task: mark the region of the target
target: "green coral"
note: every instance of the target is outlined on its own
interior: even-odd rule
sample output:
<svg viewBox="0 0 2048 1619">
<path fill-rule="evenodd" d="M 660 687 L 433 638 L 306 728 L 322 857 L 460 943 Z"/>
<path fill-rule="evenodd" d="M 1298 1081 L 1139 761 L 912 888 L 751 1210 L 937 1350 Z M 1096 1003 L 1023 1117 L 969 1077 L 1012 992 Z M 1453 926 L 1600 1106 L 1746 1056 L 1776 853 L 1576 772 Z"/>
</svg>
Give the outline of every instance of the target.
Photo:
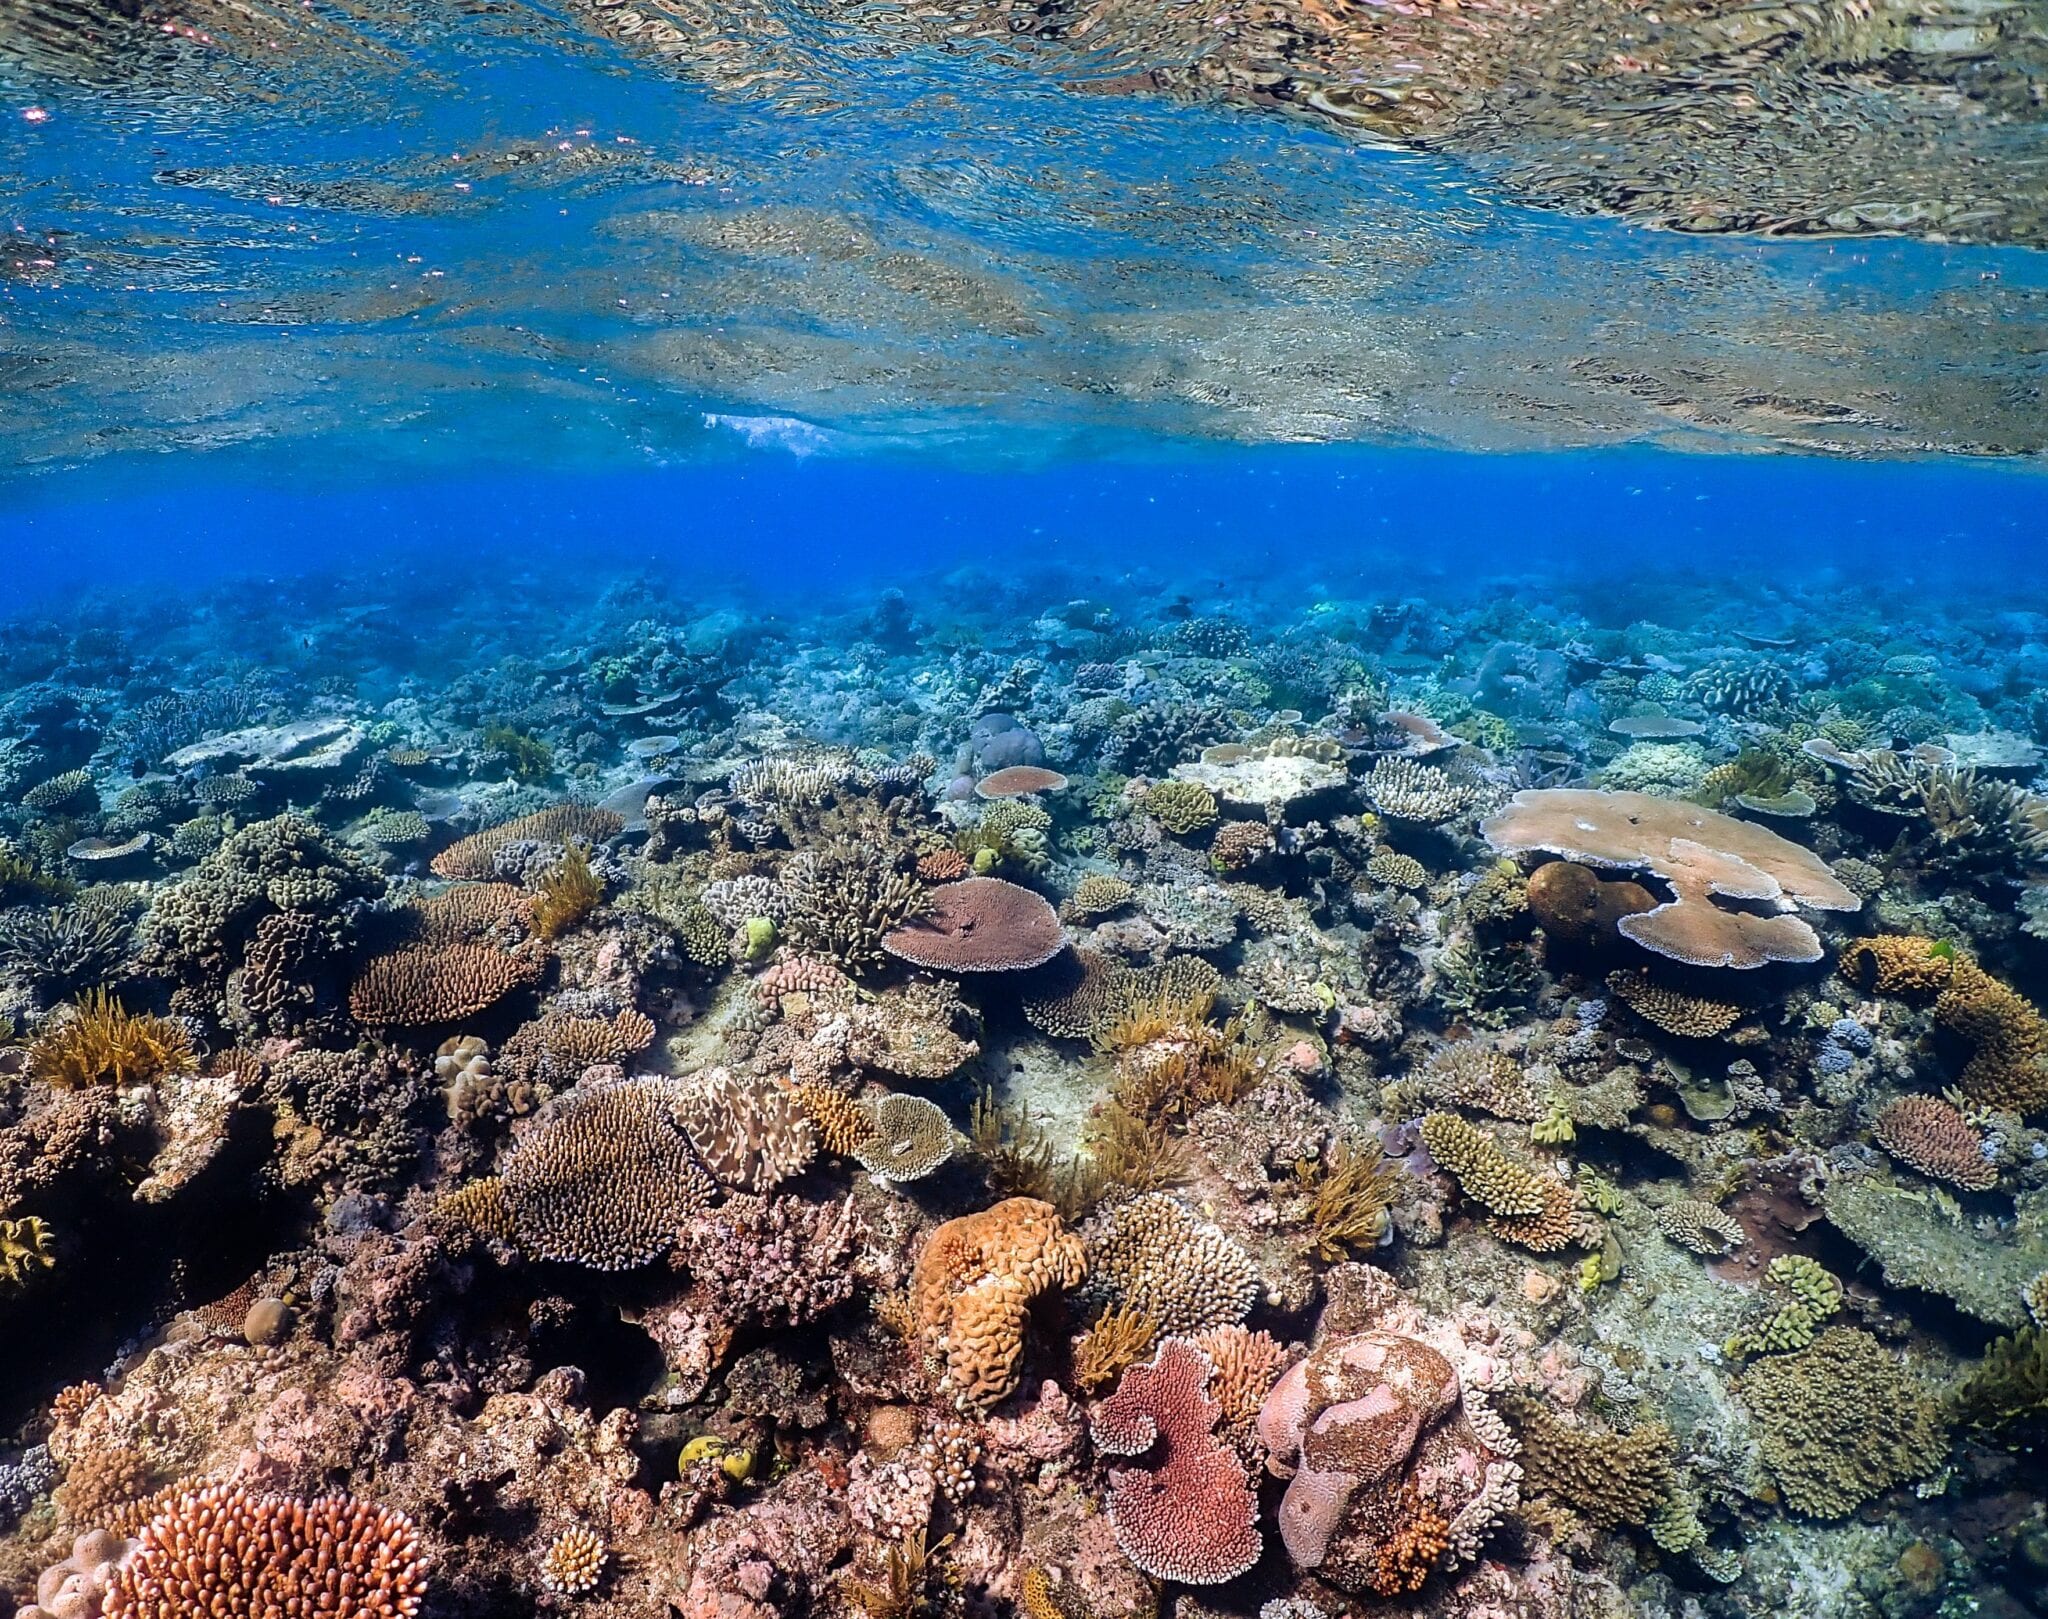
<svg viewBox="0 0 2048 1619">
<path fill-rule="evenodd" d="M 1003 866 L 1034 873 L 1045 870 L 1051 858 L 1048 834 L 1053 818 L 1042 807 L 1021 798 L 990 803 L 974 824 L 961 830 L 955 837 L 955 846 L 972 860 L 976 874 L 987 875 Z"/>
<path fill-rule="evenodd" d="M 1576 1137 L 1575 1125 L 1568 1107 L 1561 1099 L 1553 1098 L 1544 1114 L 1530 1125 L 1531 1142 L 1541 1145 L 1564 1145 L 1573 1142 Z"/>
<path fill-rule="evenodd" d="M 774 947 L 777 940 L 777 932 L 773 919 L 763 916 L 747 918 L 743 925 L 743 956 L 748 963 L 764 961 Z"/>
<path fill-rule="evenodd" d="M 1482 1027 L 1503 1028 L 1527 1006 L 1537 987 L 1537 973 L 1525 952 L 1512 947 L 1486 948 L 1467 937 L 1444 950 L 1437 956 L 1438 1000 L 1443 1007 Z"/>
<path fill-rule="evenodd" d="M 0 1291 L 23 1288 L 35 1272 L 50 1270 L 54 1264 L 49 1227 L 40 1218 L 32 1217 L 0 1220 Z"/>
<path fill-rule="evenodd" d="M 552 753 L 547 744 L 530 734 L 504 723 L 493 723 L 484 728 L 480 740 L 483 750 L 504 755 L 514 779 L 524 782 L 542 781 L 550 774 L 553 764 Z"/>
<path fill-rule="evenodd" d="M 64 899 L 75 891 L 75 885 L 65 878 L 46 874 L 31 861 L 13 850 L 0 845 L 0 904 L 10 905 L 28 902 L 52 902 Z"/>
<path fill-rule="evenodd" d="M 1192 782 L 1165 781 L 1149 789 L 1143 798 L 1143 807 L 1166 831 L 1176 836 L 1187 836 L 1213 823 L 1219 814 L 1216 798 L 1208 789 Z"/>
<path fill-rule="evenodd" d="M 1841 1308 L 1843 1293 L 1840 1282 L 1820 1264 L 1804 1256 L 1786 1255 L 1772 1260 L 1766 1271 L 1766 1283 L 1780 1295 L 1789 1295 L 1760 1326 L 1732 1335 L 1724 1345 L 1724 1351 L 1734 1359 L 1797 1350 L 1812 1342 L 1821 1322 Z"/>
<path fill-rule="evenodd" d="M 1790 1509 L 1819 1519 L 1841 1518 L 1894 1485 L 1933 1474 L 1947 1454 L 1947 1438 L 1936 1405 L 1923 1388 L 1867 1332 L 1833 1326 L 1803 1349 L 1761 1360 L 1742 1375 L 1739 1392 L 1752 1417 L 1762 1455 Z"/>
<path fill-rule="evenodd" d="M 1954 1422 L 2012 1449 L 2037 1451 L 2048 1444 L 2048 1328 L 2028 1326 L 1992 1342 L 1983 1360 L 1955 1390 L 1949 1409 Z"/>
</svg>

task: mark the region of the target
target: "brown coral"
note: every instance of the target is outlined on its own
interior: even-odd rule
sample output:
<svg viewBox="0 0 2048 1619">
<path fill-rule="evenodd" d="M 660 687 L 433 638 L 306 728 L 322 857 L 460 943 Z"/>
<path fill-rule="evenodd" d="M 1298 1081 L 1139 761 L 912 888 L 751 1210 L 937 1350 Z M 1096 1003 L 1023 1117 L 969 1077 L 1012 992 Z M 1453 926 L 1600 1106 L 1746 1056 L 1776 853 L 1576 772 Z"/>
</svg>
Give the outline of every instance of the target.
<svg viewBox="0 0 2048 1619">
<path fill-rule="evenodd" d="M 1957 1080 L 1958 1089 L 1975 1102 L 2028 1114 L 2048 1110 L 2048 1021 L 2023 997 L 1948 946 L 1926 939 L 1893 935 L 1859 941 L 1844 952 L 1844 970 L 1882 993 L 1923 1000 L 1932 994 L 1934 1019 L 1976 1047 Z"/>
<path fill-rule="evenodd" d="M 1036 1199 L 1012 1197 L 980 1213 L 945 1222 L 933 1234 L 914 1268 L 909 1299 L 912 1316 L 919 1329 L 934 1336 L 946 1354 L 949 1383 L 962 1402 L 984 1407 L 1014 1391 L 1022 1358 L 1024 1328 L 1030 1302 L 1048 1289 L 1076 1287 L 1086 1273 L 1086 1255 L 1080 1240 L 1065 1230 L 1053 1206 Z"/>
<path fill-rule="evenodd" d="M 412 1619 L 427 1591 L 416 1531 L 405 1515 L 342 1496 L 304 1502 L 281 1496 L 255 1494 L 237 1485 L 220 1485 L 179 1496 L 144 1526 L 139 1545 L 118 1570 L 105 1598 L 104 1619 L 257 1619 L 269 1615 L 332 1615 L 344 1619 Z"/>
<path fill-rule="evenodd" d="M 525 1135 L 507 1158 L 502 1175 L 503 1199 L 519 1246 L 537 1257 L 604 1270 L 627 1270 L 656 1258 L 673 1246 L 685 1220 L 708 1200 L 713 1189 L 673 1119 L 674 1089 L 667 1081 L 645 1080 L 603 1086 L 574 1096 Z"/>
<path fill-rule="evenodd" d="M 822 1086 L 800 1085 L 792 1088 L 792 1092 L 811 1119 L 823 1150 L 842 1156 L 849 1156 L 874 1138 L 875 1125 L 867 1112 L 851 1097 Z"/>
<path fill-rule="evenodd" d="M 1151 1192 L 1111 1205 L 1092 1221 L 1086 1231 L 1089 1272 L 1116 1300 L 1156 1318 L 1162 1335 L 1188 1335 L 1242 1321 L 1262 1291 L 1261 1277 L 1253 1260 L 1215 1225 L 1198 1217 L 1168 1193 Z"/>
<path fill-rule="evenodd" d="M 929 851 L 918 858 L 915 869 L 920 880 L 929 884 L 940 884 L 961 880 L 971 874 L 972 866 L 967 856 L 957 849 L 948 847 Z"/>
<path fill-rule="evenodd" d="M 143 1453 L 126 1447 L 88 1450 L 73 1460 L 58 1496 L 70 1523 L 80 1531 L 95 1528 L 132 1529 L 127 1517 L 134 1504 L 151 1495 L 157 1481 L 155 1470 Z"/>
<path fill-rule="evenodd" d="M 603 1538 L 589 1528 L 579 1525 L 565 1530 L 552 1541 L 541 1559 L 540 1579 L 548 1589 L 563 1595 L 581 1596 L 597 1589 L 609 1560 L 609 1551 Z"/>
<path fill-rule="evenodd" d="M 197 1065 L 184 1026 L 151 1014 L 131 1014 L 108 992 L 98 989 L 81 998 L 68 1012 L 50 1020 L 29 1051 L 29 1072 L 55 1088 L 81 1088 L 103 1084 L 125 1086 L 170 1074 L 190 1073 Z"/>
<path fill-rule="evenodd" d="M 609 1020 L 550 1012 L 516 1030 L 500 1051 L 495 1066 L 506 1075 L 518 1080 L 565 1085 L 573 1083 L 586 1068 L 597 1065 L 619 1065 L 651 1044 L 656 1030 L 652 1020 L 633 1008 L 626 1008 Z"/>
<path fill-rule="evenodd" d="M 1506 1411 L 1516 1425 L 1525 1492 L 1549 1496 L 1599 1530 L 1646 1523 L 1671 1493 L 1676 1443 L 1672 1430 L 1660 1423 L 1645 1423 L 1628 1434 L 1606 1433 L 1569 1425 L 1532 1399 L 1511 1400 Z"/>
<path fill-rule="evenodd" d="M 1979 1135 L 1959 1110 L 1943 1100 L 1917 1094 L 1892 1101 L 1873 1123 L 1873 1137 L 1893 1157 L 1923 1175 L 1967 1190 L 1985 1191 L 1998 1184 L 1997 1166 L 1985 1157 Z"/>
<path fill-rule="evenodd" d="M 1211 862 L 1221 872 L 1236 872 L 1244 870 L 1272 851 L 1276 845 L 1275 834 L 1264 821 L 1229 821 L 1217 831 L 1212 840 L 1210 850 Z"/>
<path fill-rule="evenodd" d="M 1689 993 L 1656 983 L 1642 969 L 1619 969 L 1609 974 L 1607 982 L 1609 990 L 1641 1018 L 1665 1032 L 1686 1038 L 1707 1039 L 1720 1035 L 1740 1021 L 1746 1009 L 1736 1004 Z"/>
<path fill-rule="evenodd" d="M 416 1028 L 450 1023 L 481 1013 L 515 991 L 537 983 L 545 960 L 534 948 L 504 950 L 488 944 L 468 943 L 438 947 L 415 945 L 373 956 L 365 963 L 349 990 L 349 1008 L 358 1021 L 371 1026 Z"/>
<path fill-rule="evenodd" d="M 495 882 L 463 883 L 405 908 L 400 919 L 409 922 L 416 942 L 439 946 L 460 943 L 516 943 L 532 929 L 532 896 L 514 884 Z"/>
<path fill-rule="evenodd" d="M 721 1186 L 751 1192 L 765 1192 L 807 1167 L 817 1151 L 817 1131 L 798 1096 L 766 1080 L 737 1078 L 721 1067 L 702 1072 L 674 1103 L 674 1114 L 703 1166 Z"/>
<path fill-rule="evenodd" d="M 933 892 L 926 912 L 885 934 L 880 945 L 888 954 L 918 966 L 949 973 L 994 973 L 1018 971 L 1045 964 L 1065 946 L 1065 937 L 1051 904 L 1031 890 L 997 878 L 977 877 L 946 885 Z"/>
<path fill-rule="evenodd" d="M 1480 827 L 1496 854 L 1517 855 L 1547 852 L 1592 868 L 1650 872 L 1672 889 L 1673 899 L 1648 911 L 1622 916 L 1616 924 L 1621 935 L 1660 955 L 1690 965 L 1752 969 L 1776 961 L 1808 962 L 1821 958 L 1821 941 L 1795 910 L 1855 911 L 1862 902 L 1818 856 L 1758 824 L 1738 820 L 1698 806 L 1639 793 L 1572 789 L 1524 789 Z M 1718 900 L 1771 906 L 1770 912 L 1729 908 Z"/>
<path fill-rule="evenodd" d="M 1713 1256 L 1730 1252 L 1744 1243 L 1746 1233 L 1740 1222 L 1713 1205 L 1697 1199 L 1683 1198 L 1656 1211 L 1655 1220 L 1660 1229 L 1669 1240 L 1696 1253 Z"/>
<path fill-rule="evenodd" d="M 499 851 L 515 841 L 566 844 L 576 839 L 595 846 L 617 836 L 625 828 L 624 818 L 614 812 L 583 805 L 562 803 L 466 837 L 435 856 L 430 865 L 436 875 L 450 879 L 488 880 L 496 875 L 494 860 Z"/>
</svg>

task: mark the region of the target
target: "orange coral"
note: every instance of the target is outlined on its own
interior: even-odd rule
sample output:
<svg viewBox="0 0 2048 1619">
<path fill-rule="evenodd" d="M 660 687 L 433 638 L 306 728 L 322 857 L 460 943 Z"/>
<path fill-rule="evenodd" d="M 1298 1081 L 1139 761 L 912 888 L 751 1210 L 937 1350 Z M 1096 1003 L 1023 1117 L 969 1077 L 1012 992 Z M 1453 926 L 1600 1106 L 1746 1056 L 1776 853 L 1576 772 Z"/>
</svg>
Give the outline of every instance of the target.
<svg viewBox="0 0 2048 1619">
<path fill-rule="evenodd" d="M 933 1234 L 914 1269 L 910 1293 L 911 1314 L 919 1329 L 936 1337 L 946 1351 L 949 1379 L 964 1403 L 987 1406 L 1017 1387 L 1026 1315 L 1031 1301 L 1048 1289 L 1074 1287 L 1086 1273 L 1083 1243 L 1065 1230 L 1053 1205 L 1031 1198 L 1010 1198 L 982 1212 L 943 1223 Z"/>
<path fill-rule="evenodd" d="M 1924 1175 L 1969 1190 L 1988 1190 L 1996 1185 L 1999 1177 L 1996 1166 L 1984 1156 L 1978 1131 L 1972 1128 L 1959 1110 L 1938 1098 L 1916 1095 L 1897 1098 L 1880 1113 L 1873 1125 L 1873 1136 L 1891 1156 Z"/>
<path fill-rule="evenodd" d="M 1923 999 L 1932 994 L 1935 1020 L 1976 1047 L 1956 1083 L 1966 1096 L 1984 1105 L 2028 1113 L 2048 1110 L 2048 1022 L 2030 1002 L 1951 947 L 1923 938 L 1894 935 L 1860 941 L 1844 953 L 1844 970 L 1882 993 Z"/>
<path fill-rule="evenodd" d="M 1407 1595 L 1420 1590 L 1449 1544 L 1449 1522 L 1434 1506 L 1422 1499 L 1413 1479 L 1403 1485 L 1400 1500 L 1401 1519 L 1379 1550 L 1376 1568 L 1367 1576 L 1366 1584 L 1381 1596 Z"/>
</svg>

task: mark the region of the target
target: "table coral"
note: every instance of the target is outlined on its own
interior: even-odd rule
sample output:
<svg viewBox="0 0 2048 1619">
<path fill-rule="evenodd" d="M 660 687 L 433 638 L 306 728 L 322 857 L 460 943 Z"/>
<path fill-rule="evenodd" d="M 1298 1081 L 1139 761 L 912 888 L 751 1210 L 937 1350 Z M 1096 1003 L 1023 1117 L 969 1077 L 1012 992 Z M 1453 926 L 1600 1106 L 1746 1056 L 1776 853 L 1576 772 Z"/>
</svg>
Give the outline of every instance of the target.
<svg viewBox="0 0 2048 1619">
<path fill-rule="evenodd" d="M 433 857 L 431 868 L 436 875 L 449 879 L 488 880 L 496 875 L 496 855 L 503 849 L 516 842 L 566 844 L 575 839 L 592 845 L 604 843 L 624 831 L 625 819 L 614 812 L 577 804 L 558 804 L 465 837 Z"/>
<path fill-rule="evenodd" d="M 1094 1408 L 1090 1432 L 1097 1449 L 1108 1455 L 1147 1459 L 1152 1465 L 1110 1470 L 1109 1517 L 1120 1547 L 1140 1570 L 1154 1578 L 1192 1585 L 1221 1584 L 1247 1571 L 1260 1557 L 1264 1545 L 1257 1526 L 1258 1501 L 1236 1452 L 1212 1437 L 1223 1408 L 1207 1391 L 1213 1368 L 1210 1357 L 1188 1338 L 1163 1339 L 1152 1359 L 1126 1369 L 1114 1393 Z"/>
</svg>

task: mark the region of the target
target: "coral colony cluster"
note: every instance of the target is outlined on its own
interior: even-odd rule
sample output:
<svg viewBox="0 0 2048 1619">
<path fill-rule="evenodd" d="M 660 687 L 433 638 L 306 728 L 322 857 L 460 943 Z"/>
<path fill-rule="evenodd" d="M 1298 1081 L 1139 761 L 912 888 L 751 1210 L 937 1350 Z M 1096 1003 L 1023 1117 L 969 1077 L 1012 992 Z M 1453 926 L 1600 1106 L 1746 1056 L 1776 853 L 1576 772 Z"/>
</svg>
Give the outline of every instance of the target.
<svg viewBox="0 0 2048 1619">
<path fill-rule="evenodd" d="M 971 576 L 916 609 L 902 595 L 805 622 L 689 608 L 633 583 L 587 601 L 486 588 L 444 645 L 375 599 L 294 607 L 228 591 L 180 619 L 118 608 L 9 626 L 0 665 L 0 1571 L 20 1619 L 569 1614 L 639 1619 L 1198 1616 L 2017 1615 L 2048 1610 L 2048 1025 L 2037 1005 L 2048 932 L 2048 617 L 1990 610 L 1938 620 L 1903 601 L 1706 598 L 1682 630 L 1507 593 L 1456 614 L 1393 598 L 1207 615 L 1162 591 L 1076 601 Z M 247 666 L 207 638 L 232 620 Z"/>
</svg>

